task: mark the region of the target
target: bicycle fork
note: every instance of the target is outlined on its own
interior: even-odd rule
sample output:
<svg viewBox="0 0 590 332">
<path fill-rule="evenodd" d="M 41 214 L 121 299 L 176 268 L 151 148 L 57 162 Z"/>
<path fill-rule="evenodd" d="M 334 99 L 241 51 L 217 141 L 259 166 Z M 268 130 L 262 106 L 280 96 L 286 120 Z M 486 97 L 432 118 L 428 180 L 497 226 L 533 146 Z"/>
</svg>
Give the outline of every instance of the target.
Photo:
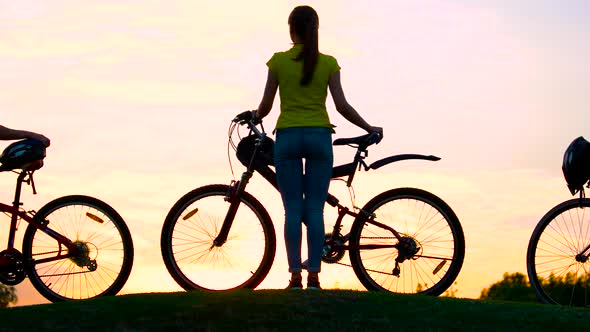
<svg viewBox="0 0 590 332">
<path fill-rule="evenodd" d="M 224 200 L 229 202 L 230 204 L 228 211 L 225 217 L 221 228 L 218 235 L 214 240 L 211 249 L 214 247 L 220 247 L 227 241 L 228 235 L 241 202 L 240 198 L 242 193 L 244 192 L 246 186 L 253 174 L 251 171 L 247 171 L 242 174 L 241 180 L 237 181 L 232 180 L 229 187 Z"/>
</svg>

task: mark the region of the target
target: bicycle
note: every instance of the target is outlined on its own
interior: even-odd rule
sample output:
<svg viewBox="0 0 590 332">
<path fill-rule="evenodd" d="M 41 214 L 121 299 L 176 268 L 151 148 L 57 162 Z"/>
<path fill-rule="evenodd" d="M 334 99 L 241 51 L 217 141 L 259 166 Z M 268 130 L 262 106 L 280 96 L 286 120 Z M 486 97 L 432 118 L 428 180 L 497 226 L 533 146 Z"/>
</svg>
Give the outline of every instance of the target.
<svg viewBox="0 0 590 332">
<path fill-rule="evenodd" d="M 565 201 L 555 206 L 542 217 L 536 226 L 529 241 L 526 258 L 527 270 L 529 280 L 539 299 L 544 303 L 573 306 L 590 306 L 590 208 L 590 199 L 585 197 L 584 184 L 590 189 L 590 170 L 581 165 L 581 174 L 573 174 L 578 178 L 571 181 L 564 167 L 564 174 L 572 196 L 579 192 L 579 197 Z M 568 157 L 568 150 L 564 156 L 564 166 Z M 576 185 L 571 184 L 576 181 Z"/>
<path fill-rule="evenodd" d="M 122 217 L 108 204 L 96 198 L 80 195 L 65 196 L 52 200 L 35 212 L 22 209 L 21 194 L 23 183 L 32 187 L 33 194 L 37 193 L 32 174 L 42 167 L 45 148 L 40 152 L 31 160 L 9 164 L 3 162 L 0 166 L 0 172 L 11 171 L 18 174 L 16 184 L 14 200 L 11 205 L 0 203 L 0 211 L 11 218 L 7 248 L 0 253 L 0 282 L 6 285 L 13 286 L 19 284 L 27 277 L 38 292 L 52 302 L 84 299 L 117 294 L 125 284 L 130 274 L 133 262 L 133 245 L 130 233 Z M 5 158 L 17 148 L 21 150 L 16 159 L 31 155 L 29 140 L 22 140 L 9 145 L 2 154 Z M 22 253 L 15 248 L 15 236 L 22 219 L 28 224 L 23 237 Z"/>
<path fill-rule="evenodd" d="M 250 179 L 256 171 L 276 189 L 277 185 L 272 165 L 272 139 L 267 137 L 262 125 L 260 130 L 248 111 L 235 117 L 230 124 L 229 143 L 236 151 L 238 158 L 247 168 L 239 181 L 232 180 L 229 185 L 219 184 L 208 185 L 192 190 L 177 201 L 166 216 L 161 235 L 161 251 L 167 269 L 175 281 L 186 290 L 198 289 L 216 291 L 257 287 L 267 275 L 273 263 L 276 247 L 276 237 L 272 220 L 263 205 L 252 195 L 245 190 Z M 365 289 L 404 293 L 439 295 L 452 285 L 462 266 L 465 248 L 463 231 L 459 221 L 452 209 L 442 200 L 429 192 L 414 188 L 397 188 L 383 192 L 372 199 L 361 209 L 344 207 L 335 196 L 329 194 L 327 204 L 338 209 L 338 216 L 331 232 L 326 233 L 322 262 L 351 266 Z M 349 145 L 357 149 L 353 162 L 333 168 L 333 179 L 348 177 L 346 186 L 350 187 L 357 169 L 375 169 L 394 162 L 410 159 L 418 159 L 436 161 L 439 157 L 411 154 L 390 156 L 367 165 L 364 160 L 368 154 L 367 148 L 378 141 L 379 137 L 370 134 L 359 137 L 336 139 L 332 145 Z M 242 125 L 248 126 L 249 135 L 241 139 L 236 148 L 232 138 L 234 131 Z M 342 234 L 343 219 L 345 215 L 354 218 L 349 234 Z M 347 251 L 350 257 L 350 265 L 340 262 Z"/>
</svg>

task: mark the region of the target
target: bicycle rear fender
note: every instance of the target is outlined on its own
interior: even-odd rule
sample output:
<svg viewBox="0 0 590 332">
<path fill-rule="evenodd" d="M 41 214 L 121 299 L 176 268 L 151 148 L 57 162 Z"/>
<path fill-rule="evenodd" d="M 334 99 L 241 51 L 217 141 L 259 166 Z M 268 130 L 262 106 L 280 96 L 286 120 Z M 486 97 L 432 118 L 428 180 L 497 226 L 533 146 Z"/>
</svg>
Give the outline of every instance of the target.
<svg viewBox="0 0 590 332">
<path fill-rule="evenodd" d="M 371 169 L 376 169 L 391 163 L 404 160 L 417 159 L 433 161 L 437 161 L 441 159 L 439 157 L 431 155 L 409 154 L 399 154 L 401 155 L 396 155 L 384 158 L 374 162 L 368 167 Z"/>
</svg>

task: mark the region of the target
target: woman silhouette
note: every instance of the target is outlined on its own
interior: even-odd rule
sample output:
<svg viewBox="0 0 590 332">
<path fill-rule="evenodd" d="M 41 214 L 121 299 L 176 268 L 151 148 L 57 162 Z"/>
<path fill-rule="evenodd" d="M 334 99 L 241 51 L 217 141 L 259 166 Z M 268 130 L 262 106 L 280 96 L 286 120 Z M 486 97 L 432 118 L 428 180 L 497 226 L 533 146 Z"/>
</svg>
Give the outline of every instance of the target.
<svg viewBox="0 0 590 332">
<path fill-rule="evenodd" d="M 331 135 L 334 127 L 330 122 L 326 108 L 326 100 L 328 87 L 333 98 L 337 111 L 352 123 L 370 133 L 375 132 L 382 136 L 382 128 L 370 126 L 346 100 L 340 81 L 340 67 L 334 57 L 320 53 L 318 47 L 318 37 L 319 19 L 315 10 L 308 6 L 297 6 L 291 13 L 288 19 L 293 47 L 287 51 L 275 53 L 267 63 L 268 69 L 267 81 L 262 99 L 258 108 L 252 115 L 262 120 L 270 111 L 278 88 L 281 102 L 280 113 L 276 126 L 276 143 L 274 147 L 274 154 L 278 185 L 285 211 L 285 227 L 284 232 L 289 268 L 291 277 L 288 289 L 302 289 L 301 239 L 303 222 L 307 227 L 308 267 L 307 289 L 320 289 L 319 276 L 324 239 L 324 229 L 323 210 L 332 173 L 333 156 Z"/>
</svg>

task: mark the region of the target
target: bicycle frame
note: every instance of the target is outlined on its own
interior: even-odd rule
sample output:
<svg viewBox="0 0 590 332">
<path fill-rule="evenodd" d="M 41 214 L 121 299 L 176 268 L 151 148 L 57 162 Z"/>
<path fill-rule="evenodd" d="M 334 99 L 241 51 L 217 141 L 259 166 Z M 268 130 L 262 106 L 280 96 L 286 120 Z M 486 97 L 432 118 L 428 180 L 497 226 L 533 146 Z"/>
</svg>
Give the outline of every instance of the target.
<svg viewBox="0 0 590 332">
<path fill-rule="evenodd" d="M 23 204 L 20 200 L 22 186 L 22 182 L 32 185 L 34 193 L 36 193 L 32 176 L 34 171 L 29 171 L 23 170 L 18 176 L 16 186 L 14 201 L 11 206 L 0 202 L 0 212 L 6 213 L 11 215 L 10 227 L 7 247 L 6 251 L 12 251 L 16 250 L 14 246 L 16 232 L 18 227 L 18 221 L 21 219 L 32 225 L 42 231 L 49 236 L 57 241 L 60 245 L 57 256 L 36 261 L 36 263 L 43 263 L 58 260 L 75 256 L 78 249 L 72 241 L 48 227 L 48 221 L 44 220 L 39 221 L 34 217 L 35 213 L 33 210 L 28 212 L 21 209 Z M 67 252 L 63 254 L 61 253 L 62 249 L 61 245 L 65 245 Z"/>
<path fill-rule="evenodd" d="M 375 215 L 362 210 L 357 213 L 340 204 L 336 197 L 328 193 L 327 203 L 338 209 L 338 216 L 328 243 L 333 249 L 346 250 L 395 248 L 402 252 L 409 250 L 406 242 L 402 241 L 402 236 L 394 229 L 373 219 Z M 240 197 L 253 174 L 257 172 L 275 188 L 279 191 L 275 172 L 268 166 L 255 166 L 255 160 L 266 135 L 264 131 L 259 130 L 251 120 L 239 121 L 240 124 L 247 124 L 249 130 L 253 132 L 259 137 L 248 166 L 239 181 L 232 181 L 230 188 L 224 199 L 231 203 L 219 233 L 214 241 L 213 246 L 222 246 L 226 241 L 232 224 L 240 203 Z M 342 228 L 342 221 L 345 216 L 350 216 L 354 218 L 387 230 L 392 233 L 398 242 L 394 244 L 365 244 L 351 245 L 335 243 L 334 239 L 339 235 Z M 415 154 L 406 154 L 396 155 L 381 159 L 368 166 L 363 159 L 368 156 L 367 147 L 373 143 L 359 143 L 353 162 L 351 163 L 334 167 L 332 178 L 337 178 L 348 175 L 347 186 L 350 186 L 357 170 L 364 168 L 366 172 L 370 169 L 376 169 L 394 162 L 411 159 L 420 159 L 432 161 L 440 160 L 440 157 Z M 348 145 L 359 142 L 360 138 L 335 140 L 334 145 Z M 406 255 L 399 255 L 396 260 L 400 263 L 406 259 Z M 344 243 L 348 242 L 349 234 L 345 234 Z"/>
</svg>

